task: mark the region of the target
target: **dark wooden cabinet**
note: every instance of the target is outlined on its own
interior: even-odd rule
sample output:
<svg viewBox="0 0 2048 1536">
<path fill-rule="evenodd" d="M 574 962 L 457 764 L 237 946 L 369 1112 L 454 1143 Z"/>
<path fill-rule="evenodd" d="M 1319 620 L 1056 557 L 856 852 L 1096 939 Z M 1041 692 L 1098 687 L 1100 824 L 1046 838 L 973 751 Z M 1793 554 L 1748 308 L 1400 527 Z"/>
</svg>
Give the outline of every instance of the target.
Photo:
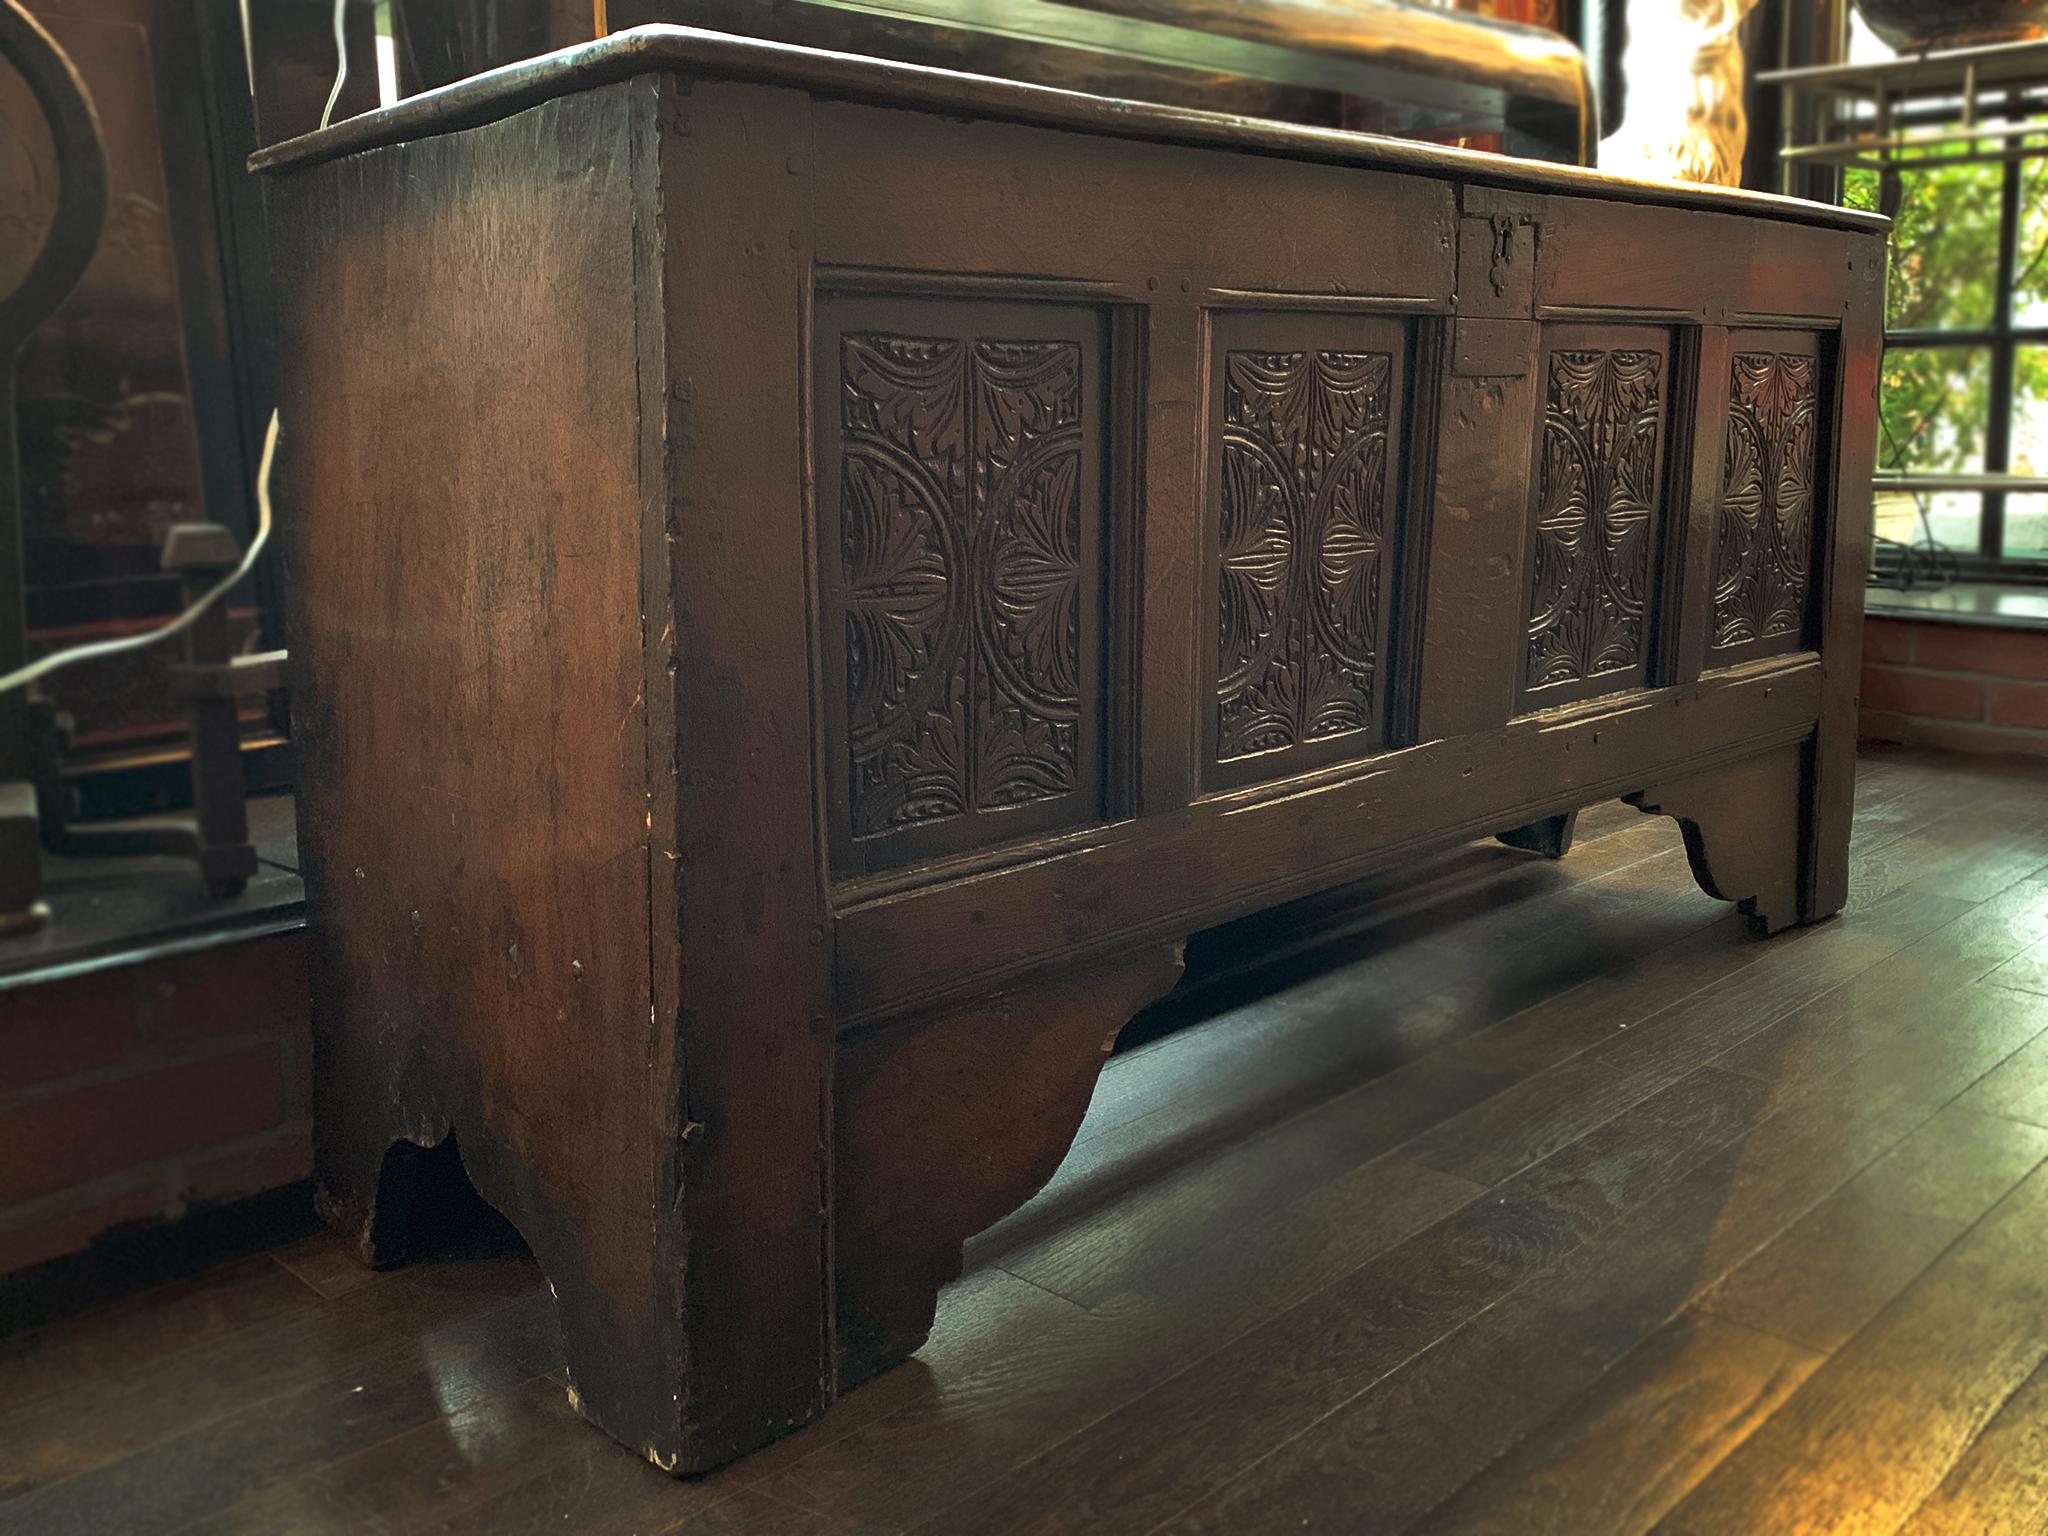
<svg viewBox="0 0 2048 1536">
<path fill-rule="evenodd" d="M 1835 208 L 1627 182 L 1384 141 L 1104 101 L 683 31 L 650 28 L 451 89 L 267 153 L 284 301 L 281 469 L 315 986 L 320 1172 L 330 1212 L 381 1262 L 402 1253 L 424 1146 L 456 1135 L 470 1177 L 527 1235 L 559 1298 L 577 1403 L 596 1423 L 667 1468 L 703 1469 L 781 1435 L 920 1343 L 964 1239 L 1028 1197 L 1060 1162 L 1121 1022 L 1173 983 L 1187 934 L 1457 840 L 1513 829 L 1520 846 L 1561 852 L 1574 807 L 1617 795 L 1681 819 L 1701 883 L 1773 931 L 1843 904 L 1883 255 L 1882 223 Z"/>
</svg>

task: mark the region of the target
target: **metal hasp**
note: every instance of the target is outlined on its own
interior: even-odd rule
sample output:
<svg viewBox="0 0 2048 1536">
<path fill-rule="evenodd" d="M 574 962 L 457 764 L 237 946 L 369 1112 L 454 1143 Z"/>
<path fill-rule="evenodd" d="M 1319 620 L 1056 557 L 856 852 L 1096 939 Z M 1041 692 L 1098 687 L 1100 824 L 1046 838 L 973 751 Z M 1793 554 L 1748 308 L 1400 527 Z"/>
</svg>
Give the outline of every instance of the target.
<svg viewBox="0 0 2048 1536">
<path fill-rule="evenodd" d="M 1585 56 L 1557 32 L 1397 0 L 1153 0 L 645 0 L 608 7 L 614 27 L 652 20 L 1133 100 L 1444 142 L 1486 134 L 1508 153 L 1564 163 L 1592 164 L 1599 127 Z"/>
<path fill-rule="evenodd" d="M 15 0 L 0 0 L 0 55 L 19 71 L 48 121 L 57 161 L 58 196 L 45 242 L 19 286 L 0 298 L 0 603 L 0 675 L 14 671 L 27 661 L 25 564 L 14 373 L 20 353 L 34 331 L 57 310 L 82 277 L 98 245 L 108 211 L 108 166 L 92 102 L 81 77 L 55 41 Z M 0 695 L 0 934 L 31 930 L 46 921 L 28 698 L 22 689 Z"/>
</svg>

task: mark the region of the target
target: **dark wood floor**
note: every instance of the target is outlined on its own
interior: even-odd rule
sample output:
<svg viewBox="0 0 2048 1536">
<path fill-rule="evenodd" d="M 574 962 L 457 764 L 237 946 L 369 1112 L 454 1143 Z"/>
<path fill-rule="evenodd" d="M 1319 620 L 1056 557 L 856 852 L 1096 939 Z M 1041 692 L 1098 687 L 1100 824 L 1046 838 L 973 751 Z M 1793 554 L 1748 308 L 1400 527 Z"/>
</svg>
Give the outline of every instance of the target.
<svg viewBox="0 0 2048 1536">
<path fill-rule="evenodd" d="M 1863 766 L 1852 910 L 1826 926 L 1761 944 L 1690 884 L 1674 826 L 1615 806 L 1588 815 L 1565 862 L 1474 846 L 1357 898 L 1340 941 L 1263 975 L 1214 977 L 1227 944 L 1196 945 L 1213 979 L 1143 1022 L 1157 1038 L 1111 1063 L 1073 1155 L 1041 1197 L 974 1245 L 928 1348 L 793 1439 L 705 1481 L 673 1483 L 578 1422 L 565 1403 L 548 1295 L 529 1259 L 498 1241 L 390 1275 L 368 1276 L 319 1238 L 0 1344 L 0 1532 L 815 1533 L 1388 1531 L 1534 1533 L 2041 1533 L 2048 1525 L 2048 781 L 2041 769 L 1892 754 Z"/>
</svg>

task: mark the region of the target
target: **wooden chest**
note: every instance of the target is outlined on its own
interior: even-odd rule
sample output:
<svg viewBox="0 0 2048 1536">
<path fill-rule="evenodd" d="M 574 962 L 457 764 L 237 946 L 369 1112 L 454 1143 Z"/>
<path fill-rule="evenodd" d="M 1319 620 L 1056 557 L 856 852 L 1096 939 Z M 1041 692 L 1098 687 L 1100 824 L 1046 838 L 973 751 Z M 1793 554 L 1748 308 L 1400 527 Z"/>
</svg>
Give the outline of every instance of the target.
<svg viewBox="0 0 2048 1536">
<path fill-rule="evenodd" d="M 268 152 L 285 313 L 281 468 L 315 970 L 319 1169 L 329 1210 L 379 1263 L 402 1255 L 440 1142 L 529 1239 L 559 1299 L 576 1399 L 589 1418 L 666 1468 L 700 1470 L 772 1440 L 920 1344 L 965 1239 L 1028 1197 L 1060 1162 L 1118 1026 L 1173 983 L 1189 932 L 1486 833 L 1561 852 L 1575 807 L 1617 795 L 1681 819 L 1700 882 L 1771 929 L 1830 915 L 1844 900 L 1883 257 L 1882 221 L 1841 211 L 1090 98 L 658 27 L 498 73 Z"/>
</svg>

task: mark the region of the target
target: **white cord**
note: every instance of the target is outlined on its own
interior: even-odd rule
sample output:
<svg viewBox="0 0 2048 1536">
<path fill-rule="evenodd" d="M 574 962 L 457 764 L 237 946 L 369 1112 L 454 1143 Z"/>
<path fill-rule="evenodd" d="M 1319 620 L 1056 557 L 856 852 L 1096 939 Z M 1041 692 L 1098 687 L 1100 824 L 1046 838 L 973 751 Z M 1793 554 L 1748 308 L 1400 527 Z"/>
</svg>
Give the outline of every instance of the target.
<svg viewBox="0 0 2048 1536">
<path fill-rule="evenodd" d="M 249 95 L 252 102 L 257 94 L 253 53 L 253 42 L 250 12 L 250 0 L 239 0 L 239 10 Z"/>
<path fill-rule="evenodd" d="M 320 118 L 319 127 L 323 129 L 328 127 L 348 77 L 348 61 L 345 24 L 348 0 L 335 0 L 333 15 L 333 27 L 337 58 L 337 70 L 333 85 Z"/>
<path fill-rule="evenodd" d="M 259 519 L 256 534 L 240 565 L 173 620 L 158 628 L 145 633 L 85 644 L 56 652 L 0 678 L 0 694 L 22 687 L 59 669 L 81 662 L 144 649 L 184 631 L 249 573 L 267 543 L 273 525 L 269 483 L 279 424 L 278 413 L 273 409 L 266 431 L 256 485 Z"/>
</svg>

